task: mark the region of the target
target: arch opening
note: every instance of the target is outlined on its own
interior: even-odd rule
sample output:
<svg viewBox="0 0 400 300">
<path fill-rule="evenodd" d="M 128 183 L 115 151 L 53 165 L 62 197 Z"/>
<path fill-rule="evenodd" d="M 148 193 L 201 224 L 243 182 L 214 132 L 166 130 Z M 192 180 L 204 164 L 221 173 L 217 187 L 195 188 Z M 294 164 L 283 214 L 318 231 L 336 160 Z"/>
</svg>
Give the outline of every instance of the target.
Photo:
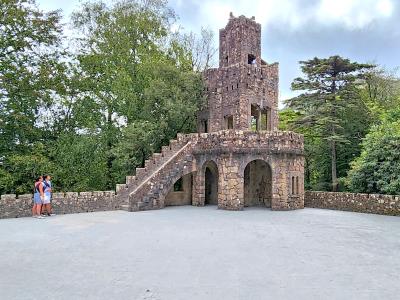
<svg viewBox="0 0 400 300">
<path fill-rule="evenodd" d="M 271 207 L 272 197 L 272 172 L 271 168 L 268 163 L 262 160 L 254 160 L 248 163 L 244 171 L 244 206 L 247 207 L 252 206 L 256 206 Z"/>
<path fill-rule="evenodd" d="M 218 168 L 215 162 L 211 161 L 207 161 L 204 166 L 205 178 L 205 205 L 217 205 L 218 203 Z"/>
</svg>

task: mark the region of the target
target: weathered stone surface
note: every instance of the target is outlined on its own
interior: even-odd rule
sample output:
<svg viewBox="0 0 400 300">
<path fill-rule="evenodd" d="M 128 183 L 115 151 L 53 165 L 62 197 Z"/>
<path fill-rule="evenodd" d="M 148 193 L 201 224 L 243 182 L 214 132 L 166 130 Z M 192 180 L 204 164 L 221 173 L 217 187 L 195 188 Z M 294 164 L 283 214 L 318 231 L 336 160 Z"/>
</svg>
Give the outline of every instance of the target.
<svg viewBox="0 0 400 300">
<path fill-rule="evenodd" d="M 114 191 L 108 191 L 104 192 L 95 192 L 65 193 L 53 193 L 52 202 L 53 211 L 57 214 L 62 214 L 101 211 L 106 211 L 119 209 L 120 207 Z M 33 197 L 32 193 L 27 195 L 20 195 L 17 197 L 14 195 L 2 195 L 0 202 L 0 218 L 10 218 L 30 216 L 32 214 L 31 210 L 33 203 Z"/>
<path fill-rule="evenodd" d="M 252 109 L 255 109 L 254 113 L 265 112 L 267 117 L 265 130 L 277 130 L 278 122 L 278 97 L 279 69 L 277 63 L 267 64 L 261 57 L 261 25 L 254 20 L 241 16 L 237 18 L 231 17 L 225 28 L 220 30 L 220 53 L 219 68 L 208 69 L 204 74 L 206 84 L 207 106 L 198 115 L 198 126 L 200 133 L 205 131 L 205 122 L 207 122 L 208 131 L 211 132 L 229 128 L 237 130 L 247 130 L 251 121 Z"/>
<path fill-rule="evenodd" d="M 305 194 L 305 206 L 307 207 L 328 209 L 348 211 L 389 215 L 400 215 L 400 197 L 395 195 L 368 194 L 356 193 L 330 192 L 307 191 Z"/>
</svg>

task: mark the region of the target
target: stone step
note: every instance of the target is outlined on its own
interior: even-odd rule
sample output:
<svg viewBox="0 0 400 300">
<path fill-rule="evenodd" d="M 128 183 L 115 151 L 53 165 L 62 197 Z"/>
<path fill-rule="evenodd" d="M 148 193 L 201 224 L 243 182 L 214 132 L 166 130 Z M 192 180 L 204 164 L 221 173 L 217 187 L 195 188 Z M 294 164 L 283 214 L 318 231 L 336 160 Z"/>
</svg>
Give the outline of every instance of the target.
<svg viewBox="0 0 400 300">
<path fill-rule="evenodd" d="M 127 185 L 131 184 L 136 180 L 136 176 L 126 176 L 126 183 Z"/>
<path fill-rule="evenodd" d="M 177 140 L 170 140 L 170 148 L 174 153 L 174 151 L 179 150 L 180 146 L 181 145 L 179 145 Z"/>
<path fill-rule="evenodd" d="M 186 134 L 178 133 L 177 134 L 177 138 L 176 138 L 178 142 L 183 142 L 185 135 Z"/>
<path fill-rule="evenodd" d="M 146 168 L 152 164 L 153 164 L 153 161 L 150 159 L 146 160 L 145 161 L 145 168 Z"/>
<path fill-rule="evenodd" d="M 116 184 L 116 193 L 121 192 L 121 191 L 126 189 L 127 187 L 127 185 L 125 184 Z"/>
<path fill-rule="evenodd" d="M 144 168 L 136 168 L 136 176 L 139 180 L 145 175 L 146 171 L 146 169 Z"/>
<path fill-rule="evenodd" d="M 163 157 L 169 157 L 171 153 L 171 151 L 170 146 L 162 146 L 162 153 Z"/>
<path fill-rule="evenodd" d="M 153 156 L 154 163 L 157 164 L 162 160 L 162 154 L 160 153 L 154 153 Z"/>
</svg>

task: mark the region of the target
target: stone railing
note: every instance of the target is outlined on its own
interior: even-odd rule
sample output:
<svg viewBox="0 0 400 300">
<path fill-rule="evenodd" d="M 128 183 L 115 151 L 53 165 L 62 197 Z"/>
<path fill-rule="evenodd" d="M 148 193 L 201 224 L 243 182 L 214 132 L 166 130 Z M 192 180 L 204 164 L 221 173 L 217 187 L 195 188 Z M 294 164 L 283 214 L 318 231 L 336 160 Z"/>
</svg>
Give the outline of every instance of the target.
<svg viewBox="0 0 400 300">
<path fill-rule="evenodd" d="M 303 154 L 304 148 L 304 139 L 302 135 L 291 132 L 281 131 L 257 131 L 225 130 L 215 132 L 199 134 L 198 139 L 197 146 L 195 149 L 195 153 L 209 152 L 227 152 L 256 151 L 274 153 L 288 153 Z"/>
<path fill-rule="evenodd" d="M 369 213 L 388 215 L 400 215 L 400 195 L 369 194 L 355 193 L 333 192 L 305 191 L 305 207 L 339 210 L 356 212 Z"/>
<path fill-rule="evenodd" d="M 102 191 L 98 192 L 81 192 L 53 193 L 52 202 L 53 211 L 57 214 L 78 213 L 100 211 L 106 211 L 119 209 L 119 205 L 114 191 Z M 31 216 L 32 214 L 31 210 L 33 203 L 33 194 L 27 194 L 17 196 L 13 194 L 1 195 L 0 204 L 0 218 L 10 218 Z"/>
<path fill-rule="evenodd" d="M 128 210 L 136 211 L 163 208 L 165 205 L 165 197 L 172 188 L 175 182 L 184 175 L 191 173 L 193 171 L 192 143 L 189 142 L 178 151 L 162 166 L 151 176 L 134 190 L 129 194 L 129 204 L 130 206 Z"/>
<path fill-rule="evenodd" d="M 117 194 L 118 198 L 122 199 L 121 203 L 128 199 L 130 193 L 135 190 L 146 181 L 154 175 L 166 163 L 178 152 L 186 145 L 192 140 L 196 140 L 197 134 L 182 134 L 178 133 L 177 138 L 170 141 L 169 145 L 163 146 L 160 153 L 154 153 L 149 159 L 145 161 L 145 165 L 144 168 L 135 168 L 135 175 L 129 176 L 126 177 L 126 182 L 122 184 L 117 184 L 116 189 Z"/>
</svg>

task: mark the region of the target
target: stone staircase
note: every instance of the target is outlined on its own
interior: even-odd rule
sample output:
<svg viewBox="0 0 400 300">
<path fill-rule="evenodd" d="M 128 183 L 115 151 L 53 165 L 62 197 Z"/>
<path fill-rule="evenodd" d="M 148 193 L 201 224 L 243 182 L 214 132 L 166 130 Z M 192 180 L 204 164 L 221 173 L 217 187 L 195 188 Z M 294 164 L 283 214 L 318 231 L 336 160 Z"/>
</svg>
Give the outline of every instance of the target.
<svg viewBox="0 0 400 300">
<path fill-rule="evenodd" d="M 154 209 L 158 209 L 164 207 L 164 201 L 165 197 L 171 189 L 173 185 L 180 177 L 191 172 L 193 159 L 192 152 L 193 146 L 197 143 L 194 137 L 198 134 L 178 134 L 177 139 L 171 140 L 169 146 L 163 146 L 161 153 L 154 153 L 150 159 L 145 161 L 145 168 L 136 168 L 135 176 L 126 176 L 126 184 L 118 184 L 116 187 L 117 197 L 120 203 L 120 209 L 128 211 L 137 211 Z"/>
</svg>

